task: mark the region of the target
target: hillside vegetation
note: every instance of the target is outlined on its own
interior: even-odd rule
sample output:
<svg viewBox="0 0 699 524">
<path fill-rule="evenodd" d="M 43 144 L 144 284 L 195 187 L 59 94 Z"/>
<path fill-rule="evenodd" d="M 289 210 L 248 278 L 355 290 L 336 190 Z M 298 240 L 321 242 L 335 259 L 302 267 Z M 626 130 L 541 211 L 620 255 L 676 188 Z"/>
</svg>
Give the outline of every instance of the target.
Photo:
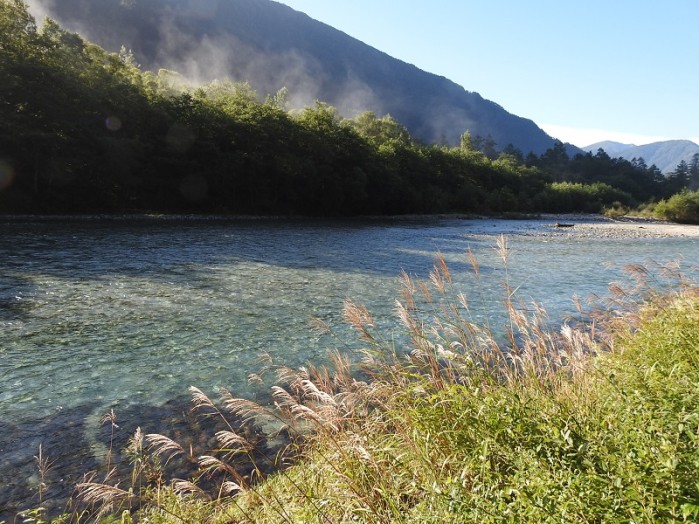
<svg viewBox="0 0 699 524">
<path fill-rule="evenodd" d="M 134 1 L 112 0 L 33 0 L 44 5 L 52 17 L 110 51 L 118 51 L 122 45 L 132 49 L 143 68 L 154 71 L 164 68 L 177 71 L 198 84 L 225 78 L 248 82 L 259 93 L 274 93 L 284 86 L 289 89 L 291 107 L 300 108 L 313 104 L 316 98 L 337 107 L 341 114 L 351 117 L 367 110 L 379 115 L 390 114 L 408 128 L 411 135 L 427 143 L 441 142 L 456 145 L 465 128 L 469 128 L 474 135 L 491 136 L 503 147 L 510 143 L 526 152 L 532 150 L 538 154 L 553 146 L 554 140 L 530 120 L 511 114 L 498 104 L 466 90 L 448 79 L 425 71 L 395 58 L 283 4 L 270 0 L 142 0 Z"/>
<path fill-rule="evenodd" d="M 201 213 L 321 216 L 424 213 L 597 212 L 610 205 L 628 207 L 679 191 L 685 179 L 677 179 L 672 187 L 656 168 L 609 157 L 603 153 L 569 156 L 560 142 L 540 156 L 509 147 L 499 150 L 492 138 L 463 133 L 459 146 L 420 143 L 411 137 L 404 126 L 393 118 L 366 112 L 352 119 L 342 118 L 333 106 L 320 102 L 299 111 L 288 111 L 286 90 L 260 98 L 246 83 L 214 82 L 192 88 L 182 86 L 178 73 L 141 71 L 129 50 L 111 54 L 48 19 L 38 27 L 21 0 L 0 0 L 0 213 Z"/>
</svg>

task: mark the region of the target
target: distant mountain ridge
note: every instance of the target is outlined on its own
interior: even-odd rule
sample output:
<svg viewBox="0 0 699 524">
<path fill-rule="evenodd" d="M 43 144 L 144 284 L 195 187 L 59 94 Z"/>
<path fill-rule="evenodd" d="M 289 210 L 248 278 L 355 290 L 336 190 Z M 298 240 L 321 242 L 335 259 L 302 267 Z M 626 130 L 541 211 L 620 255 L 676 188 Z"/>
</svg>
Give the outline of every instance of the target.
<svg viewBox="0 0 699 524">
<path fill-rule="evenodd" d="M 262 96 L 287 86 L 292 104 L 300 107 L 311 104 L 317 99 L 332 104 L 348 117 L 368 109 L 379 115 L 389 114 L 405 125 L 414 136 L 428 142 L 458 143 L 460 135 L 468 129 L 472 135 L 491 136 L 501 150 L 510 143 L 526 154 L 530 151 L 540 154 L 556 142 L 532 121 L 509 113 L 499 105 L 444 78 L 421 70 L 410 64 L 400 61 L 300 12 L 270 0 L 66 0 L 33 0 L 29 3 L 42 8 L 68 28 L 80 33 L 109 50 L 118 51 L 122 45 L 134 52 L 136 59 L 146 69 L 170 68 L 198 81 L 229 77 L 236 81 L 248 81 Z M 569 152 L 580 151 L 570 145 Z"/>
<path fill-rule="evenodd" d="M 609 155 L 613 157 L 620 157 L 629 160 L 642 158 L 649 167 L 654 164 L 665 174 L 673 172 L 679 163 L 683 160 L 689 163 L 693 155 L 699 153 L 699 145 L 689 140 L 671 140 L 667 141 L 661 141 L 643 145 L 626 144 L 610 141 L 600 142 L 581 148 L 586 151 L 594 153 L 601 148 Z"/>
<path fill-rule="evenodd" d="M 603 149 L 607 154 L 613 157 L 618 157 L 618 154 L 628 149 L 638 147 L 633 144 L 628 144 L 612 141 L 602 141 L 582 148 L 584 151 L 589 152 L 596 153 L 599 149 Z"/>
</svg>

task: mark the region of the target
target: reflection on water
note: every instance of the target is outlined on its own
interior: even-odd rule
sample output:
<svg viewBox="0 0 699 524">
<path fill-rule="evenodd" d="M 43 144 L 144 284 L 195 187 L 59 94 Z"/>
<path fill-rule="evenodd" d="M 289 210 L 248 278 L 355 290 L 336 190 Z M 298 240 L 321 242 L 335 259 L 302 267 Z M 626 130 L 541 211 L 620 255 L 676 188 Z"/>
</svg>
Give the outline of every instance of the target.
<svg viewBox="0 0 699 524">
<path fill-rule="evenodd" d="M 210 392 L 221 385 L 250 398 L 261 393 L 247 386 L 246 376 L 257 369 L 259 356 L 263 351 L 290 366 L 321 360 L 334 343 L 308 328 L 309 319 L 317 317 L 338 327 L 343 300 L 349 296 L 367 305 L 387 331 L 393 329 L 392 312 L 400 270 L 426 278 L 438 250 L 450 263 L 459 288 L 487 299 L 479 317 L 493 317 L 502 296 L 503 269 L 494 253 L 495 235 L 507 234 L 513 251 L 508 276 L 521 297 L 532 296 L 546 305 L 553 320 L 572 312 L 571 296 L 604 292 L 609 281 L 619 277 L 621 265 L 648 260 L 699 259 L 699 244 L 689 239 L 580 239 L 561 232 L 545 236 L 528 234 L 550 227 L 546 222 L 431 220 L 316 222 L 232 221 L 186 221 L 8 222 L 1 225 L 0 260 L 0 508 L 27 495 L 39 442 L 51 458 L 80 465 L 81 471 L 93 466 L 99 445 L 98 419 L 109 409 L 144 416 L 124 424 L 124 435 L 139 425 L 158 427 L 164 405 L 179 411 L 182 405 L 173 402 L 192 384 Z M 467 269 L 466 249 L 472 248 L 483 265 L 480 284 Z M 61 483 L 67 490 L 71 474 L 64 468 Z"/>
</svg>

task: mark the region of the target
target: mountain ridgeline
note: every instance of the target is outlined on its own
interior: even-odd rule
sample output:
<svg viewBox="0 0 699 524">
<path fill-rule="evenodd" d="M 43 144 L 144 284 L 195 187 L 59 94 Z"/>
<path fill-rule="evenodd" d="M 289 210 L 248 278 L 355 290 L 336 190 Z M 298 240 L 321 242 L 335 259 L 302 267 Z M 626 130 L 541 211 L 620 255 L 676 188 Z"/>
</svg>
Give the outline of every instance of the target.
<svg viewBox="0 0 699 524">
<path fill-rule="evenodd" d="M 144 69 L 156 71 L 162 68 L 176 71 L 195 83 L 227 78 L 247 82 L 263 96 L 287 87 L 292 107 L 305 107 L 318 100 L 331 104 L 348 118 L 367 110 L 379 115 L 389 114 L 408 128 L 412 136 L 428 143 L 458 144 L 460 135 L 467 130 L 474 136 L 492 137 L 500 151 L 510 143 L 525 153 L 532 151 L 539 155 L 554 145 L 554 140 L 531 121 L 511 114 L 497 104 L 448 80 L 391 57 L 333 28 L 277 2 L 264 0 L 33 0 L 33 5 L 41 4 L 48 14 L 69 29 L 80 33 L 110 51 L 118 51 L 122 46 L 133 51 L 135 58 Z"/>
<path fill-rule="evenodd" d="M 648 165 L 656 165 L 659 170 L 666 174 L 672 173 L 682 161 L 690 165 L 694 156 L 699 153 L 699 145 L 689 140 L 666 140 L 643 145 L 626 144 L 612 141 L 601 142 L 584 147 L 583 150 L 594 153 L 601 149 L 611 156 L 623 158 L 630 161 L 642 159 Z"/>
</svg>

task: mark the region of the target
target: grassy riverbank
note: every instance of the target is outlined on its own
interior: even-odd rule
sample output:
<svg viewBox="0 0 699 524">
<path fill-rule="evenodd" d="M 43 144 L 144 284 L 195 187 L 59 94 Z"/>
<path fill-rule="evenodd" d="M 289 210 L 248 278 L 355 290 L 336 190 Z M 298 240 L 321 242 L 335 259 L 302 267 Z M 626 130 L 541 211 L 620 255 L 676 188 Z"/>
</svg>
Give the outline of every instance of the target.
<svg viewBox="0 0 699 524">
<path fill-rule="evenodd" d="M 367 346 L 366 368 L 374 375 L 369 381 L 352 379 L 350 364 L 338 356 L 334 370 L 281 371 L 281 386 L 273 390 L 279 409 L 273 413 L 288 425 L 284 430 L 294 442 L 294 465 L 267 478 L 264 482 L 253 482 L 256 470 L 241 472 L 233 466 L 235 456 L 267 461 L 237 424 L 219 433 L 211 455 L 195 457 L 166 438 L 150 436 L 134 442 L 134 449 L 159 454 L 161 464 L 171 459 L 197 462 L 203 472 L 198 486 L 184 480 L 149 488 L 142 497 L 97 483 L 81 486 L 85 501 L 112 503 L 112 509 L 141 506 L 140 523 L 198 522 L 216 523 L 341 522 L 678 522 L 699 520 L 699 484 L 695 481 L 699 460 L 699 300 L 695 287 L 671 274 L 670 289 L 658 281 L 668 270 L 653 275 L 641 267 L 630 268 L 636 286 L 631 290 L 612 286 L 613 298 L 601 305 L 596 316 L 551 332 L 544 311 L 514 302 L 514 292 L 505 281 L 505 306 L 509 314 L 505 337 L 492 334 L 497 330 L 470 320 L 469 300 L 452 288 L 448 266 L 439 258 L 429 282 L 417 282 L 404 275 L 402 297 L 396 308 L 411 343 L 411 355 L 395 356 L 392 343 L 375 332 L 369 311 L 348 301 L 344 316 L 358 331 Z M 197 409 L 225 420 L 244 419 L 249 427 L 269 423 L 270 413 L 248 402 L 229 398 L 215 404 L 200 391 L 193 391 Z M 506 263 L 507 247 L 502 238 L 500 249 Z M 478 263 L 472 259 L 473 272 L 479 273 Z"/>
</svg>

